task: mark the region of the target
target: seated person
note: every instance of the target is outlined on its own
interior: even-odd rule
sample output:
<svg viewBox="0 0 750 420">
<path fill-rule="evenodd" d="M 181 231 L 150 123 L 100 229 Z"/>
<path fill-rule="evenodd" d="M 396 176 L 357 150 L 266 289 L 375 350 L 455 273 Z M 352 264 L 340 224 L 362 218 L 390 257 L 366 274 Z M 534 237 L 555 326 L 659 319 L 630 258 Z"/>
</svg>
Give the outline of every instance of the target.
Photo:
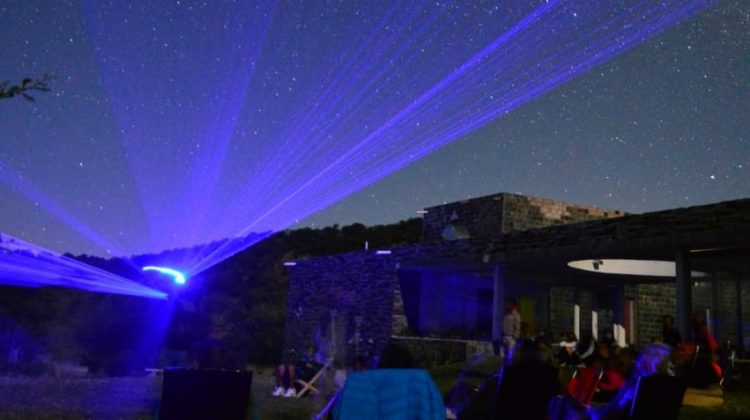
<svg viewBox="0 0 750 420">
<path fill-rule="evenodd" d="M 560 342 L 560 350 L 558 353 L 558 361 L 561 366 L 577 366 L 581 363 L 581 359 L 576 349 L 577 345 L 577 342 L 574 334 L 570 333 L 565 335 Z"/>
<path fill-rule="evenodd" d="M 606 402 L 612 399 L 625 382 L 625 373 L 621 358 L 611 356 L 609 346 L 604 343 L 597 343 L 594 355 L 590 360 L 590 366 L 603 372 L 597 388 L 597 392 L 594 397 L 594 401 L 599 402 Z"/>
<path fill-rule="evenodd" d="M 664 315 L 662 318 L 662 331 L 661 340 L 672 348 L 675 349 L 682 340 L 681 335 L 679 331 L 674 322 L 674 318 L 670 315 Z"/>
<path fill-rule="evenodd" d="M 322 368 L 323 364 L 315 360 L 315 347 L 309 346 L 304 356 L 298 358 L 294 349 L 290 350 L 284 362 L 277 367 L 275 375 L 276 382 L 276 386 L 272 394 L 273 396 L 296 397 L 297 379 L 305 381 L 310 379 Z"/>
<path fill-rule="evenodd" d="M 307 352 L 298 361 L 296 367 L 296 372 L 297 378 L 306 381 L 310 379 L 322 368 L 323 364 L 316 359 L 316 354 L 314 346 L 308 346 Z"/>
<path fill-rule="evenodd" d="M 670 353 L 670 349 L 667 345 L 661 344 L 650 344 L 644 348 L 635 362 L 634 373 L 620 389 L 615 397 L 606 406 L 593 408 L 589 409 L 589 414 L 593 420 L 606 419 L 624 419 L 628 417 L 629 413 L 628 411 L 636 395 L 637 386 L 639 377 L 646 377 L 654 375 L 669 375 Z"/>
<path fill-rule="evenodd" d="M 494 406 L 494 413 L 504 418 L 533 419 L 544 419 L 549 402 L 559 390 L 558 371 L 554 364 L 544 361 L 540 354 L 538 345 L 528 340 L 522 340 L 518 345 L 511 365 L 503 372 Z"/>
<path fill-rule="evenodd" d="M 646 377 L 654 375 L 669 375 L 669 358 L 670 350 L 668 346 L 663 344 L 651 344 L 645 347 L 635 362 L 634 373 L 619 390 L 615 396 L 607 405 L 598 407 L 594 406 L 586 408 L 582 407 L 570 398 L 559 398 L 554 400 L 555 404 L 551 404 L 548 419 L 564 419 L 568 420 L 575 419 L 612 420 L 628 418 L 630 408 L 636 396 L 638 377 Z"/>
<path fill-rule="evenodd" d="M 541 362 L 557 368 L 559 367 L 557 359 L 554 354 L 553 351 L 548 342 L 543 339 L 544 338 L 537 337 L 534 341 L 536 345 L 537 359 Z"/>
<path fill-rule="evenodd" d="M 295 362 L 297 358 L 295 348 L 290 348 L 285 353 L 281 364 L 278 365 L 275 371 L 275 381 L 276 385 L 272 394 L 274 396 L 292 397 L 296 395 L 294 384 L 296 380 L 296 371 Z"/>
<path fill-rule="evenodd" d="M 458 415 L 458 419 L 492 418 L 515 419 L 545 419 L 547 408 L 551 400 L 559 390 L 558 370 L 554 362 L 545 357 L 544 348 L 529 340 L 522 339 L 518 343 L 510 365 L 502 369 L 498 386 L 497 379 L 493 378 L 483 384 L 481 388 L 471 400 Z"/>
<path fill-rule="evenodd" d="M 446 413 L 440 393 L 427 371 L 415 368 L 414 360 L 406 348 L 392 342 L 385 347 L 377 368 L 359 372 L 352 372 L 347 378 L 346 383 L 334 405 L 331 416 L 335 419 L 392 418 L 441 420 L 446 418 Z"/>
<path fill-rule="evenodd" d="M 686 379 L 690 387 L 705 388 L 718 384 L 721 378 L 721 369 L 717 364 L 715 355 L 708 349 L 702 348 L 691 342 L 681 342 L 678 345 L 674 355 L 674 364 L 676 368 L 677 375 Z"/>
</svg>

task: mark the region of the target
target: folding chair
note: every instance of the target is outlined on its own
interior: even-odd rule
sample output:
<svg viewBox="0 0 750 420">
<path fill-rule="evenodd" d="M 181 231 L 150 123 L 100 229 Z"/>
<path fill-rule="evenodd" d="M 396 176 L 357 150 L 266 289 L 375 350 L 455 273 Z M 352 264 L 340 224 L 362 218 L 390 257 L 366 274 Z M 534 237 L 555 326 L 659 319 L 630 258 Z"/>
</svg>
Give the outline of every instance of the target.
<svg viewBox="0 0 750 420">
<path fill-rule="evenodd" d="M 644 419 L 678 420 L 679 415 L 686 389 L 686 383 L 678 377 L 666 376 L 650 376 L 648 377 L 639 377 L 636 387 L 635 394 L 629 413 L 629 418 Z"/>
<path fill-rule="evenodd" d="M 719 383 L 720 386 L 723 387 L 726 379 L 733 371 L 736 357 L 736 351 L 732 350 L 727 358 L 725 366 L 723 370 L 723 373 Z"/>
<path fill-rule="evenodd" d="M 566 389 L 568 395 L 573 398 L 581 404 L 588 407 L 592 401 L 598 385 L 603 375 L 603 370 L 592 368 L 594 367 L 584 367 L 578 369 L 568 383 Z"/>
<path fill-rule="evenodd" d="M 354 372 L 349 375 L 339 398 L 333 409 L 333 418 L 338 420 L 343 419 L 372 420 L 401 420 L 405 419 L 420 420 L 445 420 L 446 412 L 441 394 L 427 371 L 420 369 L 374 369 L 362 372 Z"/>
<path fill-rule="evenodd" d="M 302 379 L 297 379 L 296 382 L 302 385 L 302 389 L 298 392 L 295 397 L 300 398 L 308 392 L 315 394 L 319 393 L 319 391 L 314 385 L 319 378 L 331 365 L 333 361 L 333 358 L 329 358 L 324 365 L 320 368 L 316 374 L 306 381 Z"/>
</svg>

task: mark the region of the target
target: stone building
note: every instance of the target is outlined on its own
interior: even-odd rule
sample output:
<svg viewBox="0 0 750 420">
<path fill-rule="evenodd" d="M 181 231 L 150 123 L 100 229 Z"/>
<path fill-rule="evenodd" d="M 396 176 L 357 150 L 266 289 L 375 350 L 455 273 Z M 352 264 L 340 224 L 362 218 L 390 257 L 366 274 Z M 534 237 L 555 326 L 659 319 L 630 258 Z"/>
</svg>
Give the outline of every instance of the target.
<svg viewBox="0 0 750 420">
<path fill-rule="evenodd" d="M 311 344 L 324 345 L 342 361 L 350 360 L 356 355 L 375 355 L 391 337 L 422 337 L 421 341 L 444 346 L 452 352 L 465 354 L 468 343 L 498 339 L 506 300 L 513 298 L 519 303 L 523 334 L 532 335 L 542 332 L 554 338 L 564 331 L 601 338 L 611 334 L 623 345 L 639 346 L 660 337 L 662 315 L 674 315 L 685 337 L 690 333 L 688 318 L 693 312 L 703 315 L 720 342 L 730 341 L 738 350 L 750 350 L 750 199 L 642 214 L 633 214 L 505 193 L 432 207 L 425 210 L 422 243 L 385 250 L 371 250 L 296 261 L 290 273 L 286 330 L 286 346 L 301 349 Z"/>
</svg>

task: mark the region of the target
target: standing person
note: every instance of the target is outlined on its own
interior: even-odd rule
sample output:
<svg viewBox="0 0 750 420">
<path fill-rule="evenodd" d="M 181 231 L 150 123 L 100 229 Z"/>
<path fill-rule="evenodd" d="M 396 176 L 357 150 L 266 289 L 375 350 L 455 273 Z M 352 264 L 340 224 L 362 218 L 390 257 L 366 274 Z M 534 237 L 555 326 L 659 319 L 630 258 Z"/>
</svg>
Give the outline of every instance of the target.
<svg viewBox="0 0 750 420">
<path fill-rule="evenodd" d="M 663 324 L 662 333 L 662 339 L 665 344 L 669 345 L 672 349 L 676 349 L 678 345 L 682 340 L 681 335 L 674 323 L 674 318 L 670 315 L 664 315 L 662 319 Z"/>
<path fill-rule="evenodd" d="M 507 311 L 503 321 L 503 348 L 504 352 L 503 356 L 506 363 L 509 363 L 512 357 L 512 353 L 518 340 L 520 337 L 521 317 L 518 311 L 518 305 L 514 299 L 510 299 L 506 307 Z"/>
<path fill-rule="evenodd" d="M 718 359 L 716 353 L 718 349 L 718 343 L 712 334 L 701 314 L 696 312 L 691 317 L 693 340 L 697 346 L 697 353 L 692 371 L 692 385 L 700 388 L 715 384 L 719 382 L 722 376 L 722 370 L 718 363 Z"/>
<path fill-rule="evenodd" d="M 703 317 L 700 313 L 696 312 L 692 314 L 691 318 L 693 341 L 700 346 L 700 351 L 705 351 L 711 353 L 718 351 L 718 343 L 709 329 Z"/>
</svg>

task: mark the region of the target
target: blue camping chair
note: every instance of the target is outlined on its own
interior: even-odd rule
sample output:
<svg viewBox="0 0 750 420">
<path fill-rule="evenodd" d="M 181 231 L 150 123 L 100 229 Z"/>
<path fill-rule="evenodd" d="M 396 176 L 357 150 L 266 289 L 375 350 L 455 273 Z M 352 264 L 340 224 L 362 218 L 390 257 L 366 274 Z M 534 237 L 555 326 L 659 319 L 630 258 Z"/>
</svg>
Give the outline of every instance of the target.
<svg viewBox="0 0 750 420">
<path fill-rule="evenodd" d="M 359 419 L 363 420 L 376 419 L 398 420 L 403 419 L 424 419 L 445 420 L 445 411 L 442 396 L 426 370 L 419 369 L 376 369 L 367 371 L 351 373 L 348 377 L 333 411 L 334 419 Z"/>
</svg>

